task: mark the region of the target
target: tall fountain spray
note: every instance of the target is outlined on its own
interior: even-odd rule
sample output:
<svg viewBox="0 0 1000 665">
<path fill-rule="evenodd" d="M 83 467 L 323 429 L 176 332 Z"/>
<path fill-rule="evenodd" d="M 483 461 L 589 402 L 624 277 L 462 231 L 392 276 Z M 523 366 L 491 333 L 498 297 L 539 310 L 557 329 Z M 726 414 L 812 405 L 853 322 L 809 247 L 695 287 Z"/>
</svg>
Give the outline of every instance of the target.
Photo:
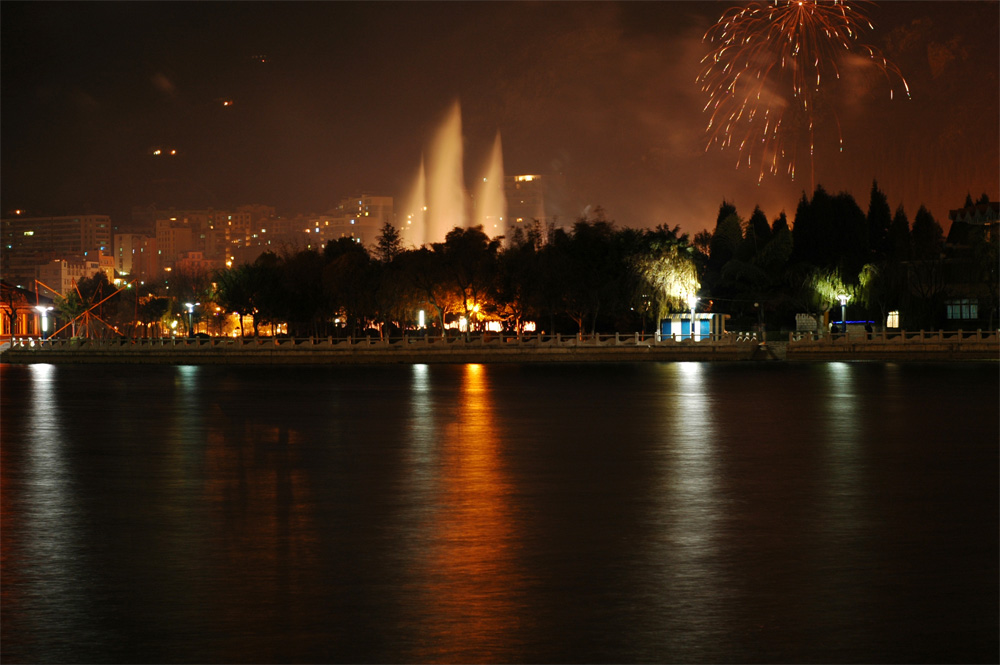
<svg viewBox="0 0 1000 665">
<path fill-rule="evenodd" d="M 447 233 L 454 228 L 466 226 L 466 193 L 464 185 L 463 162 L 463 153 L 460 106 L 457 100 L 451 107 L 433 141 L 428 158 L 427 181 L 427 210 L 425 243 L 442 241 Z"/>
<path fill-rule="evenodd" d="M 478 179 L 474 210 L 470 212 L 468 195 L 464 184 L 463 161 L 463 142 L 460 103 L 456 101 L 450 108 L 429 147 L 426 163 L 422 160 L 419 171 L 404 207 L 404 241 L 415 246 L 443 242 L 446 234 L 456 227 L 465 228 L 471 224 L 482 225 L 487 235 L 496 236 L 505 233 L 506 217 L 506 199 L 504 193 L 503 157 L 499 131 L 483 176 Z"/>
<path fill-rule="evenodd" d="M 490 236 L 495 236 L 504 234 L 506 230 L 506 213 L 507 205 L 504 187 L 504 174 L 501 138 L 499 130 L 496 135 L 487 165 L 484 172 L 485 174 L 477 184 L 475 200 L 475 222 L 482 225 L 485 232 Z"/>
<path fill-rule="evenodd" d="M 427 227 L 426 172 L 423 158 L 421 158 L 419 169 L 412 188 L 408 194 L 404 208 L 405 217 L 403 220 L 401 236 L 404 244 L 419 247 L 427 242 Z"/>
</svg>

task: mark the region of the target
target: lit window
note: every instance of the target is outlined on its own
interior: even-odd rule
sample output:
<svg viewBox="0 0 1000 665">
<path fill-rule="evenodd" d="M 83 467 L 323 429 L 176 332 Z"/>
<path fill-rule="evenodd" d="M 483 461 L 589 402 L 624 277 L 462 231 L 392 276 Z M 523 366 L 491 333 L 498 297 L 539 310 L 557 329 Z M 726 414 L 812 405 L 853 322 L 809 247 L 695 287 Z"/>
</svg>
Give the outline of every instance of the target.
<svg viewBox="0 0 1000 665">
<path fill-rule="evenodd" d="M 973 320 L 978 319 L 978 299 L 963 298 L 965 299 L 957 299 L 946 301 L 947 317 L 950 320 Z"/>
</svg>

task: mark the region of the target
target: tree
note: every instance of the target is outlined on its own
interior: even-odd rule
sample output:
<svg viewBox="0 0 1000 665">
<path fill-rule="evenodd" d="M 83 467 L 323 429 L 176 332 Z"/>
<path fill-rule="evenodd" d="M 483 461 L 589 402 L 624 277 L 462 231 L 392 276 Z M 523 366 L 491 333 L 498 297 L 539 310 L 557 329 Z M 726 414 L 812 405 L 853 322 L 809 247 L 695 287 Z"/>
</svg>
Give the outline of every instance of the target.
<svg viewBox="0 0 1000 665">
<path fill-rule="evenodd" d="M 323 281 L 323 273 L 326 263 L 323 256 L 315 250 L 303 250 L 291 255 L 283 257 L 277 267 L 277 279 L 282 295 L 276 314 L 281 315 L 287 322 L 290 335 L 299 337 L 317 336 L 331 313 L 331 309 L 328 294 L 322 287 Z"/>
<path fill-rule="evenodd" d="M 523 328 L 524 321 L 533 313 L 537 316 L 540 312 L 538 290 L 538 286 L 541 281 L 541 253 L 542 240 L 540 226 L 536 221 L 534 225 L 526 228 L 520 226 L 516 227 L 508 247 L 499 253 L 494 284 L 494 293 L 496 297 L 492 313 L 512 325 L 519 333 Z"/>
<path fill-rule="evenodd" d="M 901 203 L 897 208 L 889 229 L 888 242 L 889 258 L 896 261 L 905 261 L 910 259 L 912 255 L 912 242 L 909 222 Z"/>
<path fill-rule="evenodd" d="M 748 222 L 744 237 L 745 242 L 747 249 L 751 256 L 756 254 L 770 241 L 772 234 L 770 226 L 765 215 L 758 205 L 756 206 Z"/>
<path fill-rule="evenodd" d="M 713 233 L 707 230 L 703 230 L 694 235 L 694 247 L 699 253 L 707 259 L 710 254 L 711 241 Z"/>
<path fill-rule="evenodd" d="M 383 226 L 377 238 L 374 256 L 377 261 L 383 264 L 388 264 L 403 251 L 401 235 L 397 228 L 387 221 Z"/>
<path fill-rule="evenodd" d="M 879 189 L 877 181 L 873 180 L 866 220 L 868 228 L 869 247 L 877 261 L 889 254 L 889 231 L 892 221 L 892 214 L 885 193 Z"/>
<path fill-rule="evenodd" d="M 472 325 L 480 309 L 486 306 L 496 267 L 497 257 L 501 242 L 499 238 L 490 240 L 480 225 L 469 229 L 456 228 L 447 234 L 444 243 L 433 244 L 434 253 L 441 258 L 444 275 L 444 282 L 459 302 L 466 320 Z"/>
<path fill-rule="evenodd" d="M 742 223 L 737 214 L 733 213 L 718 222 L 712 236 L 708 264 L 710 270 L 720 271 L 725 264 L 735 256 L 743 238 Z"/>
<path fill-rule="evenodd" d="M 783 210 L 773 222 L 771 228 L 771 233 L 772 237 L 777 236 L 780 231 L 784 230 L 788 231 L 789 228 L 786 215 Z"/>
<path fill-rule="evenodd" d="M 359 326 L 366 327 L 368 320 L 375 318 L 374 307 L 374 290 L 377 286 L 377 275 L 369 254 L 362 245 L 348 238 L 342 238 L 338 244 L 328 243 L 325 253 L 326 258 L 333 257 L 322 270 L 323 287 L 328 296 L 331 310 L 337 312 L 343 310 L 348 330 L 352 336 L 357 333 Z"/>
<path fill-rule="evenodd" d="M 62 318 L 70 322 L 74 336 L 78 331 L 77 324 L 80 323 L 80 331 L 89 336 L 103 337 L 111 333 L 114 328 L 104 320 L 106 309 L 109 314 L 114 314 L 119 300 L 118 289 L 111 283 L 104 272 L 98 271 L 91 277 L 82 277 L 75 284 L 73 290 L 55 300 L 56 308 Z"/>
<path fill-rule="evenodd" d="M 737 208 L 732 204 L 724 199 L 720 205 L 716 221 L 716 228 L 726 219 L 733 215 L 737 215 Z"/>
<path fill-rule="evenodd" d="M 672 311 L 686 308 L 690 298 L 695 296 L 700 289 L 696 265 L 693 259 L 691 248 L 678 243 L 661 244 L 652 244 L 646 251 L 632 257 L 633 265 L 641 281 L 643 292 L 648 292 L 653 311 L 655 311 L 657 321 L 661 320 Z"/>
<path fill-rule="evenodd" d="M 914 257 L 922 260 L 939 259 L 944 248 L 943 231 L 931 214 L 925 207 L 921 206 L 915 217 L 911 233 L 912 237 Z"/>
<path fill-rule="evenodd" d="M 403 282 L 412 286 L 416 293 L 415 302 L 423 309 L 432 310 L 438 322 L 441 335 L 444 336 L 446 315 L 454 313 L 459 305 L 451 290 L 445 286 L 445 272 L 439 255 L 425 246 L 415 250 L 405 252 L 397 257 L 394 263 L 398 266 Z"/>
<path fill-rule="evenodd" d="M 583 333 L 589 321 L 591 334 L 596 332 L 597 318 L 603 313 L 612 313 L 615 304 L 625 299 L 627 272 L 627 263 L 620 243 L 616 242 L 613 223 L 600 219 L 593 221 L 581 219 L 574 224 L 572 235 L 560 236 L 556 244 L 564 259 L 567 271 L 561 285 L 564 311 L 577 324 L 579 332 Z"/>
<path fill-rule="evenodd" d="M 869 237 L 867 221 L 864 213 L 850 194 L 842 191 L 831 199 L 834 232 L 832 252 L 830 264 L 841 267 L 843 275 L 854 284 L 862 268 L 869 260 Z"/>
<path fill-rule="evenodd" d="M 915 217 L 911 232 L 913 252 L 913 260 L 909 262 L 909 291 L 911 296 L 907 325 L 926 327 L 936 327 L 942 310 L 946 285 L 944 277 L 944 266 L 942 254 L 944 248 L 943 233 L 941 228 L 924 206 L 921 206 Z"/>
<path fill-rule="evenodd" d="M 253 330 L 253 337 L 257 337 L 259 321 L 257 317 L 258 310 L 257 303 L 261 296 L 261 266 L 244 263 L 237 266 L 217 271 L 214 277 L 216 285 L 215 301 L 224 311 L 236 313 L 239 318 L 240 337 L 245 337 L 243 322 L 245 316 L 250 316 Z"/>
<path fill-rule="evenodd" d="M 163 297 L 159 297 L 153 294 L 140 295 L 137 291 L 138 305 L 136 311 L 138 321 L 142 323 L 146 332 L 145 336 L 149 338 L 149 325 L 160 322 L 170 309 L 170 299 Z"/>
<path fill-rule="evenodd" d="M 833 198 L 826 192 L 822 186 L 818 185 L 811 200 L 807 199 L 804 193 L 797 208 L 792 232 L 796 260 L 809 265 L 827 269 L 833 268 L 837 263 L 839 258 L 837 236 Z"/>
</svg>

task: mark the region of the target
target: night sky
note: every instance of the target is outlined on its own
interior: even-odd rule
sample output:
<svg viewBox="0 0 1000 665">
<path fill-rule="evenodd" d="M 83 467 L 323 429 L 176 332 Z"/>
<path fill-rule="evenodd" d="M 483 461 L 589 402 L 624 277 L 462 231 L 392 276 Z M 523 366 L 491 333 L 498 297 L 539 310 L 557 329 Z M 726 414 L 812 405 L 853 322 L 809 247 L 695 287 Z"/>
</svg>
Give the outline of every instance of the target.
<svg viewBox="0 0 1000 665">
<path fill-rule="evenodd" d="M 707 96 L 696 81 L 708 45 L 703 34 L 733 2 L 596 3 L 29 3 L 3 2 L 0 6 L 2 33 L 2 210 L 23 208 L 37 214 L 108 213 L 124 224 L 132 205 L 227 207 L 250 202 L 274 205 L 280 213 L 321 212 L 359 192 L 405 196 L 435 129 L 455 98 L 462 104 L 467 184 L 479 175 L 496 131 L 502 134 L 506 173 L 560 173 L 566 182 L 566 217 L 575 218 L 589 206 L 601 206 L 617 224 L 640 227 L 675 223 L 692 234 L 713 224 L 722 198 L 735 202 L 744 218 L 758 202 L 771 219 L 784 209 L 791 218 L 803 190 L 811 191 L 809 170 L 799 163 L 797 179 L 769 175 L 758 185 L 758 170 L 736 167 L 735 151 L 706 150 Z M 850 191 L 866 210 L 872 178 L 877 178 L 893 207 L 903 202 L 911 219 L 921 203 L 947 228 L 947 209 L 961 206 L 966 194 L 1000 196 L 999 2 L 885 2 L 866 7 L 876 29 L 861 36 L 899 66 L 913 94 L 889 100 L 887 84 L 842 85 L 816 117 L 821 130 L 839 118 L 845 150 L 817 143 L 814 178 L 830 192 Z"/>
</svg>

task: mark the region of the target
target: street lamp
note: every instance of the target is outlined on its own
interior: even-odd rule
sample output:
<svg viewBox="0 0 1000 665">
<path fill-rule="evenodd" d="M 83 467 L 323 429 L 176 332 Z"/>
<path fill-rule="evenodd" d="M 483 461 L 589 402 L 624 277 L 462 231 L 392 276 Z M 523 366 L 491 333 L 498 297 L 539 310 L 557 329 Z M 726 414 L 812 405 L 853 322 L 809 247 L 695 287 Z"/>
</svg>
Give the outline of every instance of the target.
<svg viewBox="0 0 1000 665">
<path fill-rule="evenodd" d="M 842 332 L 846 333 L 846 305 L 851 296 L 845 294 L 841 294 L 837 296 L 842 308 Z"/>
<path fill-rule="evenodd" d="M 46 336 L 48 325 L 48 312 L 54 309 L 52 306 L 35 305 L 35 309 L 40 313 L 41 319 L 41 339 L 45 340 Z"/>
<path fill-rule="evenodd" d="M 696 341 L 696 333 L 695 312 L 697 303 L 699 299 L 694 293 L 689 293 L 687 298 L 691 313 L 690 332 L 692 341 Z"/>
<path fill-rule="evenodd" d="M 200 306 L 200 302 L 192 303 L 189 302 L 184 304 L 187 309 L 188 315 L 188 337 L 193 338 L 194 336 L 192 324 L 194 307 L 196 306 Z"/>
</svg>

